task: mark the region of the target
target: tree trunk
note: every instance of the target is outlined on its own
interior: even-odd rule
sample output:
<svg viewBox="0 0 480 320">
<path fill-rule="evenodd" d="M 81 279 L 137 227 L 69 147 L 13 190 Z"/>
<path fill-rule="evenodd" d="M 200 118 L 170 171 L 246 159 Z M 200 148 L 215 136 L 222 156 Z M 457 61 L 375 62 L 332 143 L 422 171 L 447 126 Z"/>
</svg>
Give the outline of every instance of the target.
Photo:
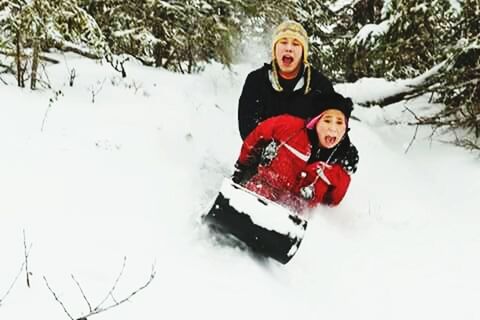
<svg viewBox="0 0 480 320">
<path fill-rule="evenodd" d="M 36 89 L 37 78 L 38 72 L 37 74 L 39 61 L 40 41 L 38 37 L 36 37 L 33 43 L 33 54 L 32 58 L 31 77 L 31 83 L 30 87 L 32 91 Z"/>
<path fill-rule="evenodd" d="M 16 40 L 15 38 L 16 43 L 15 64 L 16 62 L 17 83 L 19 87 L 25 87 L 24 79 L 23 77 L 24 73 L 24 69 L 22 66 L 22 58 L 21 60 L 22 54 L 22 50 L 21 41 L 22 41 L 20 28 L 16 33 Z"/>
</svg>

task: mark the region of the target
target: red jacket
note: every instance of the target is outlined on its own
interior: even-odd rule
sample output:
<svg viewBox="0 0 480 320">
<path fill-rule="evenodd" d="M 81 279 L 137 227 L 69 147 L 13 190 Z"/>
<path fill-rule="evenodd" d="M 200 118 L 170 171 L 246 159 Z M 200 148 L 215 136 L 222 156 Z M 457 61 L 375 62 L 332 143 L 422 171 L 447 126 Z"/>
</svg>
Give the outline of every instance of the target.
<svg viewBox="0 0 480 320">
<path fill-rule="evenodd" d="M 299 212 L 309 207 L 313 207 L 321 203 L 332 205 L 337 205 L 343 198 L 348 188 L 350 181 L 350 176 L 340 164 L 329 165 L 320 161 L 309 163 L 312 148 L 305 125 L 305 120 L 289 115 L 280 115 L 261 122 L 247 137 L 244 141 L 238 161 L 239 164 L 248 166 L 257 155 L 259 145 L 265 146 L 270 143 L 271 154 L 273 159 L 269 162 L 263 157 L 262 163 L 258 164 L 256 174 L 245 183 L 245 187 L 271 200 L 286 205 Z"/>
</svg>

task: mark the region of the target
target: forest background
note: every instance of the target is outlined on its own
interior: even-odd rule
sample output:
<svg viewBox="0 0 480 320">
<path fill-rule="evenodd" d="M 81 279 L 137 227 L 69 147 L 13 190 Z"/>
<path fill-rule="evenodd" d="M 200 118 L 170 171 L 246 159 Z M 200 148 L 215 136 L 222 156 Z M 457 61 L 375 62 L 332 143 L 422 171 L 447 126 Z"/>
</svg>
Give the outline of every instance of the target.
<svg viewBox="0 0 480 320">
<path fill-rule="evenodd" d="M 272 28 L 284 19 L 293 19 L 304 25 L 310 37 L 310 62 L 336 83 L 353 82 L 366 77 L 393 80 L 417 78 L 416 85 L 406 87 L 387 96 L 381 96 L 375 101 L 356 101 L 363 106 L 379 105 L 383 107 L 428 94 L 430 102 L 440 103 L 443 107 L 428 117 L 415 116 L 412 126 L 429 125 L 436 130 L 453 132 L 452 143 L 471 149 L 480 150 L 480 19 L 480 2 L 475 0 L 268 0 L 259 2 L 250 0 L 197 0 L 175 1 L 147 0 L 0 0 L 0 80 L 7 85 L 6 75 L 15 76 L 17 86 L 23 87 L 51 89 L 44 65 L 59 62 L 47 56 L 49 51 L 74 52 L 92 59 L 107 61 L 126 78 L 125 61 L 135 59 L 148 66 L 163 68 L 180 73 L 199 73 L 209 62 L 216 61 L 228 67 L 244 54 L 245 44 L 253 41 L 269 47 Z M 75 76 L 75 69 L 70 71 L 72 86 Z"/>
</svg>

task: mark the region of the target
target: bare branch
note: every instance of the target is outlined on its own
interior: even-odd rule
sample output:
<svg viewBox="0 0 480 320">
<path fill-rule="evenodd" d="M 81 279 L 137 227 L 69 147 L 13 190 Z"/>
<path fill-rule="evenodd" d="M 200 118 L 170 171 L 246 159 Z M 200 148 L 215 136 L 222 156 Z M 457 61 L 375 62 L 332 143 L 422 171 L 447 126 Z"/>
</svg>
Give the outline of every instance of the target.
<svg viewBox="0 0 480 320">
<path fill-rule="evenodd" d="M 23 230 L 24 242 L 24 256 L 25 260 L 24 261 L 26 276 L 26 282 L 28 287 L 30 288 L 30 276 L 31 274 L 28 268 L 28 258 L 30 250 L 31 250 L 32 244 L 30 244 L 30 246 L 28 250 L 27 251 L 27 246 L 26 235 L 25 230 Z"/>
<path fill-rule="evenodd" d="M 76 279 L 73 274 L 71 276 L 73 280 L 76 284 L 80 291 L 84 300 L 87 304 L 90 312 L 92 312 L 92 308 L 90 303 L 83 290 L 80 284 Z"/>
<path fill-rule="evenodd" d="M 104 78 L 103 82 L 98 85 L 100 86 L 96 88 L 92 85 L 90 88 L 90 89 L 92 96 L 92 103 L 95 103 L 95 99 L 98 94 L 99 93 L 100 93 L 103 88 L 103 86 L 106 80 L 106 78 Z"/>
<path fill-rule="evenodd" d="M 139 288 L 132 292 L 126 297 L 118 301 L 116 301 L 113 297 L 113 291 L 112 294 L 112 298 L 114 302 L 114 303 L 105 307 L 96 308 L 94 311 L 85 316 L 86 319 L 90 316 L 106 311 L 122 304 L 128 301 L 135 295 L 147 287 L 152 282 L 156 275 L 155 267 L 153 266 L 152 265 L 152 270 L 148 280 L 147 280 L 145 284 L 139 287 Z"/>
<path fill-rule="evenodd" d="M 415 141 L 419 127 L 419 126 L 418 124 L 415 128 L 415 131 L 413 136 L 409 144 L 405 150 L 405 152 L 403 153 L 407 154 L 410 148 L 413 144 L 414 140 Z"/>
<path fill-rule="evenodd" d="M 29 275 L 31 274 L 28 270 L 28 258 L 31 248 L 32 245 L 30 243 L 30 248 L 27 250 L 25 231 L 26 230 L 23 230 L 24 240 L 24 260 L 21 265 L 14 279 L 7 290 L 4 294 L 0 299 L 0 307 L 5 300 L 9 295 L 18 280 L 24 269 L 25 267 L 26 272 L 26 276 L 27 286 L 30 287 Z"/>
<path fill-rule="evenodd" d="M 423 120 L 417 116 L 412 110 L 405 106 L 404 108 L 410 113 L 412 114 L 417 121 L 421 122 Z"/>
<path fill-rule="evenodd" d="M 113 286 L 109 291 L 107 295 L 97 306 L 93 308 L 82 287 L 75 277 L 72 274 L 71 276 L 73 280 L 79 289 L 84 300 L 88 304 L 89 312 L 84 315 L 80 317 L 74 317 L 70 314 L 65 306 L 53 290 L 49 285 L 47 280 L 45 276 L 43 277 L 48 288 L 54 297 L 57 302 L 61 305 L 64 311 L 68 316 L 72 320 L 86 320 L 90 317 L 97 314 L 107 311 L 124 303 L 130 300 L 134 296 L 147 287 L 152 282 L 156 275 L 155 265 L 152 266 L 152 270 L 148 280 L 141 286 L 129 294 L 124 298 L 119 300 L 114 297 L 114 293 L 121 278 L 123 276 L 126 265 L 126 257 L 124 257 L 123 265 L 119 274 L 114 282 Z M 109 298 L 113 301 L 111 304 L 104 306 Z"/>
<path fill-rule="evenodd" d="M 53 291 L 48 282 L 45 276 L 43 276 L 43 278 L 47 287 L 54 297 L 56 301 L 60 304 L 64 311 L 71 320 L 75 320 L 70 314 L 63 303 L 57 296 L 55 292 Z"/>
<path fill-rule="evenodd" d="M 114 59 L 112 55 L 106 55 L 105 58 L 106 60 L 116 71 L 121 73 L 122 74 L 122 78 L 124 78 L 127 76 L 126 71 L 124 65 L 125 62 L 129 61 L 129 57 L 122 58 L 124 59 L 122 60 L 115 60 L 114 62 Z"/>
<path fill-rule="evenodd" d="M 25 265 L 25 261 L 24 260 L 16 276 L 11 284 L 5 293 L 0 299 L 0 306 L 1 306 L 9 295 L 14 286 L 18 280 L 23 270 Z"/>
<path fill-rule="evenodd" d="M 113 291 L 115 290 L 117 285 L 119 281 L 122 276 L 126 266 L 126 262 L 127 258 L 125 257 L 124 257 L 122 266 L 121 270 L 112 287 L 105 297 L 94 309 L 94 311 L 100 309 L 102 305 L 106 302 L 111 295 L 113 295 Z"/>
<path fill-rule="evenodd" d="M 44 55 L 41 55 L 39 56 L 41 60 L 52 63 L 53 64 L 57 64 L 61 62 L 55 59 Z M 16 53 L 15 52 L 11 52 L 4 50 L 0 50 L 0 54 L 7 56 L 14 57 Z M 26 59 L 30 58 L 30 56 L 22 52 L 21 57 Z"/>
<path fill-rule="evenodd" d="M 40 131 L 43 132 L 45 127 L 48 115 L 50 110 L 55 102 L 58 101 L 59 97 L 64 95 L 62 91 L 60 90 L 56 91 L 55 89 L 54 94 L 54 96 L 49 99 L 49 103 L 45 111 L 41 126 Z"/>
<path fill-rule="evenodd" d="M 76 72 L 75 68 L 72 68 L 70 71 L 69 86 L 72 87 L 73 87 L 74 81 L 76 77 Z"/>
</svg>

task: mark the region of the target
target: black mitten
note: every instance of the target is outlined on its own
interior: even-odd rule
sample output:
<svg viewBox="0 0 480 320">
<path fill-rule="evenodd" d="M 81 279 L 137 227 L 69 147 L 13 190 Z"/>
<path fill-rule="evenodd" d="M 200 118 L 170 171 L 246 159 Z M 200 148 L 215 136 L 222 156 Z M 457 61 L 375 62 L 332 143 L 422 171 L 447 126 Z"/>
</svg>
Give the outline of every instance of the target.
<svg viewBox="0 0 480 320">
<path fill-rule="evenodd" d="M 252 167 L 253 166 L 243 164 L 237 161 L 235 165 L 235 167 L 234 171 L 232 175 L 232 181 L 238 184 L 243 185 L 254 176 L 257 172 L 257 168 L 256 166 Z"/>
</svg>

